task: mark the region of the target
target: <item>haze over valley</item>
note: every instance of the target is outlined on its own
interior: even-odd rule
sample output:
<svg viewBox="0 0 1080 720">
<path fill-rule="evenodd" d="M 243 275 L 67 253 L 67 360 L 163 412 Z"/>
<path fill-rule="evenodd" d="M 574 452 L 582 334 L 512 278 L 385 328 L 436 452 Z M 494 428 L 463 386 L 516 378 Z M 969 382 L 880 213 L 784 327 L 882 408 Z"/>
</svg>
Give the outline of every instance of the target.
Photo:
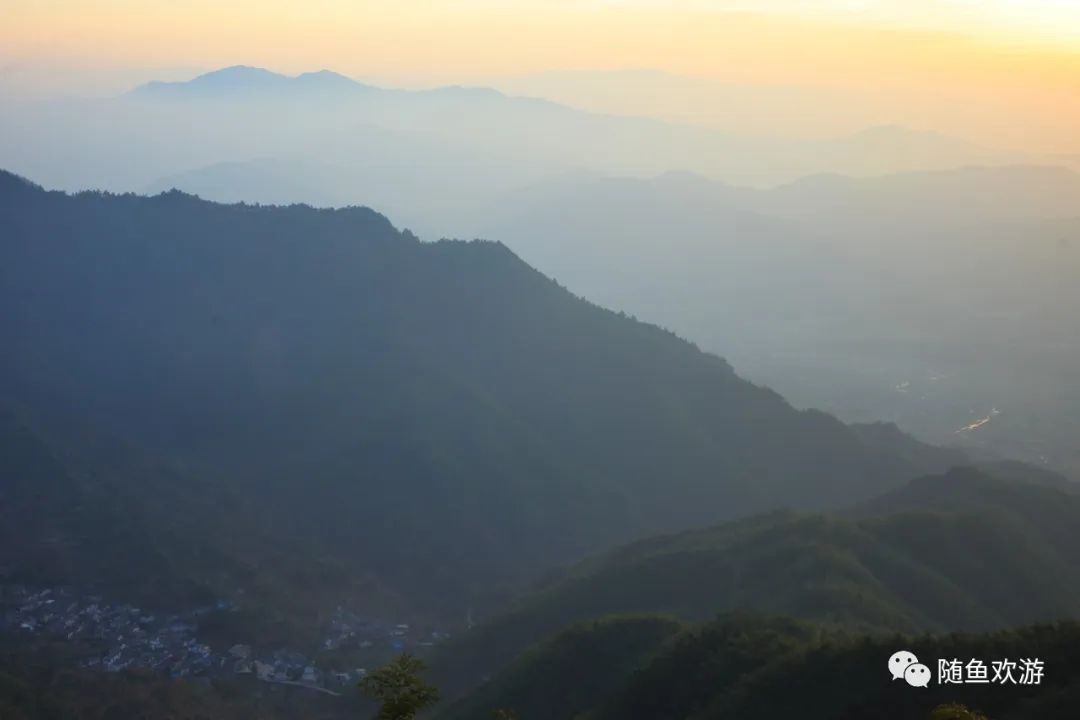
<svg viewBox="0 0 1080 720">
<path fill-rule="evenodd" d="M 1080 16 L 1065 3 L 735 2 L 373 2 L 59 0 L 0 8 L 0 717 L 4 720 L 345 720 L 725 720 L 729 719 L 1072 720 L 1080 703 L 1080 317 L 1080 103 Z"/>
<path fill-rule="evenodd" d="M 327 70 L 290 76 L 238 65 L 180 81 L 146 83 L 112 98 L 23 104 L 4 119 L 7 166 L 50 187 L 157 193 L 176 188 L 221 202 L 373 207 L 426 240 L 448 237 L 498 239 L 542 272 L 595 302 L 661 325 L 730 360 L 744 376 L 777 389 L 799 406 L 822 408 L 850 421 L 888 420 L 929 442 L 967 447 L 989 457 L 1014 457 L 1072 472 L 1080 466 L 1075 445 L 1075 357 L 1080 330 L 1074 317 L 1080 175 L 1045 154 L 996 151 L 938 133 L 887 125 L 821 140 L 754 137 L 651 118 L 597 114 L 539 98 L 508 95 L 489 88 L 452 86 L 415 91 L 376 87 Z M 995 411 L 994 422 L 959 432 Z"/>
</svg>

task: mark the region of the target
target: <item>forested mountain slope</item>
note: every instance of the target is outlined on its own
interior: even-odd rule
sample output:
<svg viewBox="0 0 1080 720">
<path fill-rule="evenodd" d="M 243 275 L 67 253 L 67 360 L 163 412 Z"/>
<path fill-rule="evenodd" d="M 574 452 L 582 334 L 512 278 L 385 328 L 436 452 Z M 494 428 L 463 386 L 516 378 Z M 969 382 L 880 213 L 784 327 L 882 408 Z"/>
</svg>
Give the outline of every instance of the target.
<svg viewBox="0 0 1080 720">
<path fill-rule="evenodd" d="M 779 395 L 741 380 L 726 363 L 665 331 L 589 304 L 538 273 L 498 243 L 420 242 L 371 210 L 217 205 L 175 192 L 153 197 L 49 193 L 14 175 L 0 175 L 0 389 L 18 414 L 41 428 L 88 427 L 201 479 L 237 502 L 204 518 L 247 552 L 258 572 L 304 588 L 362 576 L 380 596 L 397 596 L 408 608 L 461 620 L 468 608 L 548 568 L 618 542 L 778 507 L 825 507 L 868 497 L 956 461 L 956 454 L 905 442 L 895 452 L 822 413 L 794 411 Z M 131 476 L 126 516 L 139 522 L 159 491 Z M 292 564 L 258 557 L 264 542 L 299 549 Z M 177 497 L 206 497 L 207 490 L 179 476 Z M 205 526 L 180 543 L 219 532 Z M 69 440 L 62 429 L 50 434 L 59 448 Z M 62 506 L 68 496 L 60 491 L 45 504 Z M 176 512 L 198 512 L 181 499 Z"/>
<path fill-rule="evenodd" d="M 443 648 L 437 665 L 447 687 L 464 687 L 505 666 L 526 649 L 569 625 L 615 614 L 662 613 L 694 622 L 736 610 L 798 617 L 857 632 L 985 630 L 1036 622 L 1080 617 L 1080 497 L 1064 480 L 1043 471 L 1010 466 L 984 469 L 956 468 L 944 475 L 921 478 L 892 493 L 842 513 L 775 512 L 714 527 L 640 541 L 580 563 L 516 602 L 507 612 L 453 640 Z"/>
<path fill-rule="evenodd" d="M 702 624 L 679 626 L 661 617 L 616 617 L 575 625 L 532 650 L 472 695 L 442 710 L 438 720 L 468 720 L 492 716 L 492 710 L 503 709 L 524 720 L 689 720 L 806 718 L 814 720 L 860 720 L 871 717 L 892 720 L 928 720 L 934 708 L 957 702 L 994 720 L 1071 720 L 1080 694 L 1080 677 L 1077 650 L 1080 629 L 1074 621 L 979 634 L 900 635 L 867 636 L 785 618 L 730 614 Z M 1008 682 L 946 684 L 938 681 L 938 660 L 983 661 L 990 680 L 993 663 L 1007 660 L 1015 664 Z M 902 680 L 893 680 L 888 667 L 889 656 L 901 649 L 908 650 L 929 667 L 933 676 L 927 688 L 913 688 Z M 1043 675 L 1025 677 L 1024 659 L 1039 661 Z"/>
</svg>

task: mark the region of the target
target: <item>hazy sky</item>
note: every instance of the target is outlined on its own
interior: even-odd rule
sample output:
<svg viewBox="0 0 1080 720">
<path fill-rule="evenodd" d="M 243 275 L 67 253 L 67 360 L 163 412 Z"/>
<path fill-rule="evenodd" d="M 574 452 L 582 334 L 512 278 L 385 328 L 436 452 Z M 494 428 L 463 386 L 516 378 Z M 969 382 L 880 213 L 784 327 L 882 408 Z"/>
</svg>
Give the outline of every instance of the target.
<svg viewBox="0 0 1080 720">
<path fill-rule="evenodd" d="M 898 108 L 915 107 L 920 111 L 897 120 L 951 131 L 970 127 L 973 139 L 1016 146 L 1036 137 L 1046 151 L 1078 151 L 1080 143 L 1072 143 L 1080 111 L 1080 0 L 228 0 L 1 0 L 0 5 L 0 92 L 28 94 L 113 92 L 151 77 L 175 78 L 231 64 L 253 64 L 287 72 L 326 68 L 391 84 L 428 85 L 567 69 L 653 68 L 732 83 L 799 85 L 851 92 Z"/>
</svg>

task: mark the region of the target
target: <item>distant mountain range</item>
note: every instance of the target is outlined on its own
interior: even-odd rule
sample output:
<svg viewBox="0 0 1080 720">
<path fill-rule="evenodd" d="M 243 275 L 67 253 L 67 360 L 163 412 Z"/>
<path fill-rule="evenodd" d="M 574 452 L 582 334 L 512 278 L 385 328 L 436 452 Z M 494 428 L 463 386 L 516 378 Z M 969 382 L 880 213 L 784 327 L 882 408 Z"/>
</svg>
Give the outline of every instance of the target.
<svg viewBox="0 0 1080 720">
<path fill-rule="evenodd" d="M 498 243 L 420 242 L 371 210 L 221 206 L 175 192 L 153 198 L 48 192 L 6 173 L 0 177 L 0 222 L 8 230 L 0 247 L 0 301 L 8 310 L 0 321 L 0 384 L 9 407 L 68 461 L 32 471 L 57 476 L 33 502 L 61 513 L 56 524 L 31 525 L 35 512 L 13 516 L 11 571 L 20 574 L 19 549 L 59 534 L 71 560 L 99 549 L 66 508 L 69 498 L 86 497 L 84 514 L 117 497 L 115 511 L 151 535 L 137 546 L 173 559 L 196 555 L 204 543 L 222 557 L 212 575 L 188 579 L 221 597 L 282 597 L 313 612 L 345 598 L 383 608 L 396 597 L 405 610 L 454 622 L 546 568 L 643 534 L 701 525 L 772 507 L 825 507 L 872 496 L 913 476 L 946 467 L 963 456 L 916 443 L 898 433 L 872 439 L 822 413 L 796 411 L 774 393 L 741 380 L 726 363 L 667 332 L 589 304 L 538 273 Z M 110 472 L 121 452 L 97 453 L 106 484 L 63 481 L 95 474 L 78 451 L 85 426 L 178 473 Z M 156 508 L 169 493 L 157 484 L 205 488 L 172 497 L 168 512 L 193 524 L 160 523 Z M 299 622 L 305 611 L 290 604 L 288 614 Z"/>
<path fill-rule="evenodd" d="M 1080 271 L 1079 175 L 1060 167 L 1016 166 L 903 174 L 871 178 L 819 175 L 765 191 L 735 187 L 686 173 L 669 173 L 652 179 L 614 178 L 588 173 L 565 174 L 501 196 L 465 235 L 499 238 L 537 268 L 596 301 L 668 327 L 723 355 L 752 380 L 775 387 L 799 406 L 823 407 L 851 421 L 886 419 L 933 442 L 962 444 L 1077 472 L 1080 458 L 1075 452 L 1072 377 L 1080 327 L 1070 309 L 1080 302 L 1075 279 Z M 975 434 L 955 432 L 998 409 L 1002 414 Z"/>
<path fill-rule="evenodd" d="M 248 96 L 261 93 L 317 92 L 336 93 L 361 92 L 374 89 L 329 70 L 304 73 L 294 77 L 288 77 L 260 68 L 244 66 L 234 66 L 200 75 L 190 81 L 168 82 L 153 81 L 131 91 L 130 95 L 143 98 L 218 96 L 233 97 L 237 94 Z"/>
<path fill-rule="evenodd" d="M 747 378 L 778 389 L 799 407 L 821 407 L 851 421 L 890 420 L 934 443 L 960 443 L 978 453 L 1023 459 L 1076 473 L 1080 460 L 1071 439 L 1077 430 L 1060 388 L 1073 386 L 1072 368 L 1080 331 L 1067 309 L 1076 304 L 1073 218 L 1080 206 L 1080 176 L 1066 168 L 1028 164 L 932 133 L 885 125 L 827 142 L 764 142 L 649 120 L 593 115 L 561 106 L 492 94 L 486 103 L 467 101 L 463 90 L 404 93 L 358 86 L 354 106 L 367 124 L 333 149 L 307 147 L 298 155 L 287 138 L 237 158 L 173 172 L 139 188 L 155 193 L 177 187 L 212 200 L 340 206 L 359 203 L 378 208 L 423 237 L 497 238 L 535 267 L 592 300 L 670 328 L 727 357 Z M 765 190 L 744 187 L 763 171 L 781 185 Z M 973 432 L 956 432 L 998 411 L 994 421 Z M 179 99 L 160 104 L 184 112 L 198 104 Z M 647 163 L 626 162 L 645 147 L 652 148 Z M 172 88 L 182 98 L 198 80 Z M 286 87 L 304 82 L 277 76 Z"/>
<path fill-rule="evenodd" d="M 919 153 L 917 148 L 930 149 L 935 134 L 944 153 L 938 160 L 956 159 L 956 151 L 978 152 L 985 158 L 990 151 L 948 136 L 958 134 L 995 132 L 988 123 L 965 121 L 956 113 L 963 106 L 970 117 L 994 118 L 998 126 L 1037 127 L 1040 109 L 1020 103 L 1009 104 L 1007 98 L 980 96 L 977 92 L 963 100 L 953 95 L 949 110 L 926 98 L 883 88 L 890 83 L 885 78 L 881 87 L 854 89 L 845 83 L 805 84 L 793 72 L 783 81 L 735 81 L 720 77 L 727 72 L 717 67 L 715 77 L 687 75 L 650 68 L 631 68 L 611 70 L 559 70 L 514 77 L 496 76 L 480 81 L 511 95 L 543 97 L 568 106 L 603 114 L 650 117 L 674 123 L 710 128 L 734 134 L 771 137 L 822 138 L 861 135 L 860 128 L 869 128 L 883 140 L 901 142 L 886 149 L 896 159 L 906 149 L 916 149 L 918 154 L 909 160 L 923 162 L 930 157 Z M 938 128 L 939 132 L 880 133 L 877 129 L 891 126 Z M 922 136 L 912 145 L 904 144 L 903 135 Z M 1020 153 L 1013 153 L 1012 162 L 1020 160 Z M 994 153 L 1003 158 L 1010 153 Z"/>
<path fill-rule="evenodd" d="M 274 102 L 286 100 L 318 102 L 322 101 L 368 99 L 375 97 L 465 99 L 476 101 L 506 101 L 508 97 L 494 89 L 483 87 L 446 86 L 423 90 L 390 89 L 362 83 L 330 70 L 308 72 L 293 76 L 282 75 L 262 68 L 246 66 L 232 66 L 200 75 L 188 81 L 161 82 L 155 81 L 134 88 L 125 97 L 139 100 L 174 101 L 209 100 L 232 102 L 239 100 L 249 102 L 262 100 Z M 542 100 L 523 100 L 536 105 L 543 104 Z"/>
<path fill-rule="evenodd" d="M 344 186 L 321 185 L 331 198 L 352 190 L 351 203 L 371 202 L 361 191 L 380 181 L 397 197 L 394 208 L 424 208 L 431 192 L 425 178 L 437 178 L 443 193 L 454 198 L 445 207 L 474 208 L 495 188 L 520 187 L 542 177 L 577 168 L 618 175 L 649 176 L 673 170 L 694 171 L 719 180 L 767 186 L 823 171 L 861 175 L 1015 162 L 1022 159 L 933 133 L 892 126 L 875 128 L 845 137 L 813 141 L 747 136 L 649 118 L 592 113 L 533 97 L 509 96 L 489 88 L 450 87 L 411 91 L 370 86 L 326 70 L 289 77 L 258 68 L 235 65 L 182 82 L 152 82 L 114 99 L 11 108 L 0 120 L 0 155 L 9 167 L 63 189 L 141 190 L 162 180 L 215 165 L 265 159 L 339 164 L 349 170 L 352 181 Z M 256 187 L 238 186 L 248 200 L 259 200 Z M 450 231 L 432 220 L 423 231 Z"/>
</svg>

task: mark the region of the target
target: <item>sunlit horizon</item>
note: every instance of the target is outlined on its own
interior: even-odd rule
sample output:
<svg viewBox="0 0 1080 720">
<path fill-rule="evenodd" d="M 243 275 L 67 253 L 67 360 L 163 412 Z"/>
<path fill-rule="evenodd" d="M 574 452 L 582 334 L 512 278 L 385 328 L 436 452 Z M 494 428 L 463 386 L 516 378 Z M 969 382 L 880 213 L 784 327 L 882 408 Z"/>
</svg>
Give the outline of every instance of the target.
<svg viewBox="0 0 1080 720">
<path fill-rule="evenodd" d="M 197 0 L 180 5 L 153 0 L 53 0 L 33 3 L 20 0 L 0 8 L 0 100 L 111 96 L 150 80 L 181 80 L 228 66 L 249 65 L 291 75 L 324 68 L 381 86 L 417 88 L 459 84 L 516 88 L 516 80 L 554 72 L 647 69 L 727 86 L 796 89 L 821 96 L 819 104 L 774 102 L 732 128 L 725 125 L 724 98 L 699 98 L 689 105 L 662 98 L 614 98 L 622 91 L 615 86 L 602 98 L 589 89 L 560 89 L 548 99 L 605 112 L 644 114 L 725 129 L 820 137 L 839 135 L 872 125 L 895 124 L 943 132 L 997 147 L 1043 153 L 1077 153 L 1080 149 L 1074 128 L 1080 123 L 1080 100 L 1074 90 L 1080 77 L 1080 2 L 999 0 L 832 0 L 809 2 L 802 0 L 689 0 L 683 3 L 648 0 L 521 1 L 496 3 L 486 0 L 376 2 L 249 0 L 224 4 Z"/>
</svg>

